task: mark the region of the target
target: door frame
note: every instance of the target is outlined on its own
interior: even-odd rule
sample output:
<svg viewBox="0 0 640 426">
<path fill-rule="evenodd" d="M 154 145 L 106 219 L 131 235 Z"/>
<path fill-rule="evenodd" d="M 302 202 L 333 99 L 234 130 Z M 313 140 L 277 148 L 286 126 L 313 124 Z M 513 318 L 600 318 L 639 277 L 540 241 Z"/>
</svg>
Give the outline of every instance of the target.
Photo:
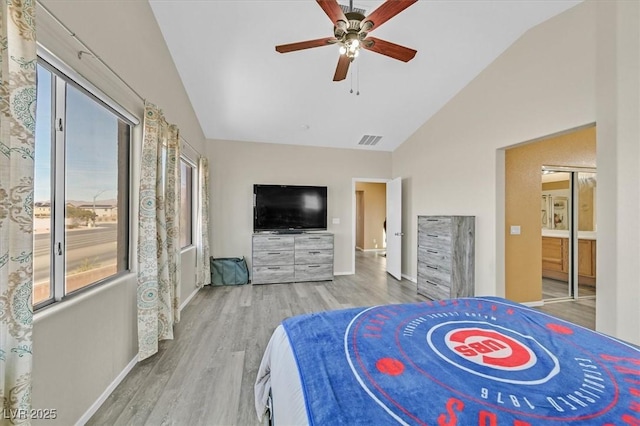
<svg viewBox="0 0 640 426">
<path fill-rule="evenodd" d="M 578 228 L 579 224 L 578 213 L 578 207 L 579 197 L 577 181 L 577 173 L 593 173 L 597 175 L 597 167 L 559 166 L 547 165 L 543 164 L 541 170 L 542 174 L 544 171 L 569 173 L 569 188 L 571 201 L 571 218 L 569 230 L 569 244 L 570 248 L 569 253 L 570 266 L 568 276 L 569 293 L 566 297 L 550 299 L 543 299 L 543 302 L 550 303 L 559 301 L 588 299 L 597 298 L 597 292 L 595 296 L 580 296 L 579 287 L 579 270 L 578 272 L 579 259 L 578 240 L 579 242 Z"/>
<path fill-rule="evenodd" d="M 356 274 L 355 265 L 355 257 L 356 235 L 356 182 L 373 183 L 388 183 L 393 179 L 369 178 L 352 178 L 351 196 L 352 200 L 352 226 L 351 251 L 351 274 Z"/>
<path fill-rule="evenodd" d="M 364 251 L 364 218 L 365 214 L 364 209 L 364 191 L 360 190 L 356 190 L 356 234 L 355 247 L 356 251 L 359 248 Z"/>
</svg>

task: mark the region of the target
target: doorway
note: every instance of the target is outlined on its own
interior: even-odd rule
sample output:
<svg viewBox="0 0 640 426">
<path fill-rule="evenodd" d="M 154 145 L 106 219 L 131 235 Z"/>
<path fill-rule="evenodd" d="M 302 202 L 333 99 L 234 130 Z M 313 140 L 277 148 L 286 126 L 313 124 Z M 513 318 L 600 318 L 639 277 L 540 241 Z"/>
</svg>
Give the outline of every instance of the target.
<svg viewBox="0 0 640 426">
<path fill-rule="evenodd" d="M 401 225 L 401 179 L 353 178 L 352 183 L 352 274 L 356 273 L 356 267 L 361 264 L 356 261 L 356 253 L 365 253 L 380 258 L 389 274 L 397 280 L 401 279 L 401 264 L 402 248 L 398 241 L 402 238 Z M 394 206 L 391 216 L 389 211 L 390 205 Z M 360 196 L 362 201 L 357 201 Z"/>
<path fill-rule="evenodd" d="M 597 176 L 596 169 L 543 166 L 541 173 L 541 214 L 542 262 L 542 293 L 544 302 L 596 298 L 596 237 L 597 221 L 595 205 L 597 194 L 596 190 Z"/>
<path fill-rule="evenodd" d="M 356 210 L 355 221 L 356 234 L 355 243 L 355 250 L 373 253 L 384 257 L 386 250 L 386 237 L 384 228 L 384 224 L 386 219 L 386 199 L 387 193 L 386 182 L 370 182 L 360 181 L 355 183 Z"/>
</svg>

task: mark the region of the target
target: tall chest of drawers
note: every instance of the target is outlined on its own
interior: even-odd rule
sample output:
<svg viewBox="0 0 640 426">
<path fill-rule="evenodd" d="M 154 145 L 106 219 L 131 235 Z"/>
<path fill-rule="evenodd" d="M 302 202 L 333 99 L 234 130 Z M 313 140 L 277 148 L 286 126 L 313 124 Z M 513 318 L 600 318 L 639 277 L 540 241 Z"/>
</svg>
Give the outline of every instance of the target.
<svg viewBox="0 0 640 426">
<path fill-rule="evenodd" d="M 417 292 L 433 300 L 474 296 L 474 276 L 475 216 L 418 216 L 418 260 Z"/>
<path fill-rule="evenodd" d="M 274 234 L 254 234 L 252 238 L 252 283 L 258 284 L 333 280 L 334 237 L 331 233 L 311 233 L 309 234 L 282 235 Z"/>
</svg>

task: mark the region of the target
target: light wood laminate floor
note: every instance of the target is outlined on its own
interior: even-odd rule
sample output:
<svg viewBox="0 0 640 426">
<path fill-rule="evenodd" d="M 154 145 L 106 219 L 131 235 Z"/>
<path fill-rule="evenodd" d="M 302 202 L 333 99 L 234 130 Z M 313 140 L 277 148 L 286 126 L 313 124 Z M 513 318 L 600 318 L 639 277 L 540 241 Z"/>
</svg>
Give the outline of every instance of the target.
<svg viewBox="0 0 640 426">
<path fill-rule="evenodd" d="M 356 275 L 337 276 L 329 282 L 214 287 L 208 286 L 201 290 L 182 312 L 182 320 L 175 328 L 175 340 L 161 342 L 158 354 L 136 365 L 89 421 L 87 425 L 257 425 L 257 418 L 254 407 L 253 386 L 262 354 L 274 329 L 287 316 L 330 309 L 393 303 L 403 303 L 427 300 L 416 294 L 416 284 L 406 280 L 397 281 L 385 273 L 385 258 L 375 253 L 356 252 Z M 568 313 L 567 308 L 558 310 L 560 314 Z"/>
</svg>

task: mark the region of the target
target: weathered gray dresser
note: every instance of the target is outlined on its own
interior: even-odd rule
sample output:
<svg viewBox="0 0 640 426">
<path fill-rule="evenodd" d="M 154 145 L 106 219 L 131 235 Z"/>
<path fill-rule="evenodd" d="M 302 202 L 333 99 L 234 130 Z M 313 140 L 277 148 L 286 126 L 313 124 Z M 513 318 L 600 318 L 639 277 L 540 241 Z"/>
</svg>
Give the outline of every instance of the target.
<svg viewBox="0 0 640 426">
<path fill-rule="evenodd" d="M 417 292 L 433 300 L 474 296 L 474 248 L 475 216 L 418 216 L 418 250 L 417 261 L 418 265 L 417 284 Z"/>
<path fill-rule="evenodd" d="M 311 233 L 309 234 L 282 235 L 276 234 L 254 234 L 252 238 L 252 283 L 257 284 L 333 280 L 334 235 L 329 233 Z"/>
</svg>

